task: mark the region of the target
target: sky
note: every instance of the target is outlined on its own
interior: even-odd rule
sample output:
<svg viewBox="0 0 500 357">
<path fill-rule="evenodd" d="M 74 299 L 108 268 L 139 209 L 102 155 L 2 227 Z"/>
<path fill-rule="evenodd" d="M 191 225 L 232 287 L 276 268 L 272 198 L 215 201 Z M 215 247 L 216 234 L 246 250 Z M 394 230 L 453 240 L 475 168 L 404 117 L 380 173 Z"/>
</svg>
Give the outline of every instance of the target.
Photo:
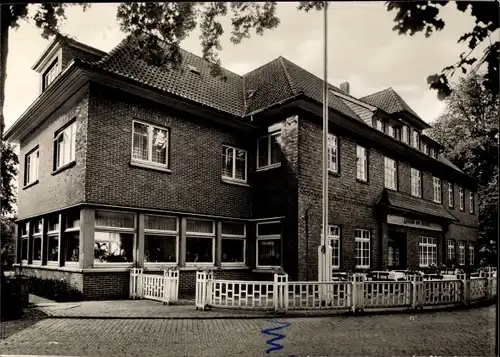
<svg viewBox="0 0 500 357">
<path fill-rule="evenodd" d="M 349 81 L 352 96 L 361 97 L 392 86 L 403 98 L 425 121 L 432 123 L 444 108 L 444 103 L 438 100 L 435 91 L 429 90 L 426 80 L 428 75 L 440 72 L 443 67 L 455 63 L 462 52 L 468 51 L 466 44 L 457 44 L 458 38 L 474 26 L 473 18 L 467 13 L 460 12 L 451 4 L 442 9 L 441 14 L 446 23 L 445 29 L 427 38 L 421 33 L 411 36 L 399 35 L 393 31 L 395 12 L 387 12 L 383 2 L 332 2 L 328 14 L 328 78 L 330 83 L 338 86 L 341 82 Z M 296 10 L 297 3 L 279 3 L 277 12 L 282 24 L 276 29 L 267 31 L 261 37 L 255 34 L 237 45 L 230 43 L 230 16 L 220 20 L 228 31 L 223 36 L 220 57 L 224 67 L 241 75 L 258 67 L 278 57 L 282 56 L 318 76 L 323 78 L 323 12 L 312 11 L 308 13 Z M 10 30 L 6 88 L 6 102 L 4 108 L 6 127 L 10 127 L 39 95 L 39 74 L 30 69 L 51 41 L 44 40 L 33 23 L 23 22 L 18 30 Z M 117 3 L 95 4 L 84 13 L 78 6 L 67 9 L 67 19 L 61 28 L 61 32 L 72 36 L 79 41 L 107 52 L 113 49 L 125 36 L 120 30 L 116 17 Z M 201 56 L 199 31 L 194 31 L 180 46 L 186 50 Z M 478 49 L 478 58 L 483 53 Z"/>
</svg>

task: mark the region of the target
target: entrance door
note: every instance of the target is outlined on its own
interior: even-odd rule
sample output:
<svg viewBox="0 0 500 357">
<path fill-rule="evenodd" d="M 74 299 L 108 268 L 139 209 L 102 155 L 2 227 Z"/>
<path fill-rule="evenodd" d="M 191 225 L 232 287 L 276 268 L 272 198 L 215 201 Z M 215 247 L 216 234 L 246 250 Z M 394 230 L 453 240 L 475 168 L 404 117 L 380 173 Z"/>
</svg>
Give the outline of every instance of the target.
<svg viewBox="0 0 500 357">
<path fill-rule="evenodd" d="M 390 232 L 389 235 L 388 249 L 388 253 L 387 262 L 388 268 L 397 269 L 406 269 L 407 265 L 407 241 L 405 233 L 395 232 Z"/>
</svg>

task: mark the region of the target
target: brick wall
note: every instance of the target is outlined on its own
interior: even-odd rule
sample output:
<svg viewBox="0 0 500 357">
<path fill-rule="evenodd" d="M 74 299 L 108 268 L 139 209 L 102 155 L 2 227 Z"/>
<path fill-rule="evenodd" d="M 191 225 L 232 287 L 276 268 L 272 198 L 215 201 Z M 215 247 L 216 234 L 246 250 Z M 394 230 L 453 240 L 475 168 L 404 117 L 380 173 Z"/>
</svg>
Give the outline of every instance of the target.
<svg viewBox="0 0 500 357">
<path fill-rule="evenodd" d="M 83 274 L 78 272 L 71 272 L 52 269 L 46 269 L 38 267 L 33 267 L 23 266 L 21 270 L 17 267 L 17 272 L 27 277 L 34 277 L 47 280 L 63 280 L 71 286 L 79 291 L 83 291 L 84 284 L 83 283 Z"/>
<path fill-rule="evenodd" d="M 125 272 L 88 272 L 83 275 L 83 291 L 85 299 L 97 299 L 128 298 L 129 292 L 130 273 L 127 271 Z"/>
<path fill-rule="evenodd" d="M 88 106 L 88 93 L 75 106 L 63 112 L 55 113 L 20 141 L 19 172 L 19 180 L 18 213 L 19 219 L 29 216 L 40 214 L 72 205 L 83 201 L 85 196 L 84 190 L 85 184 L 86 147 L 86 141 Z M 74 118 L 76 118 L 76 165 L 52 176 L 54 151 L 53 142 L 55 132 Z M 39 182 L 23 190 L 25 169 L 25 155 L 38 145 L 39 147 Z"/>
<path fill-rule="evenodd" d="M 166 107 L 157 106 L 153 103 L 138 99 L 113 90 L 93 85 L 90 96 L 88 164 L 86 174 L 86 190 L 88 202 L 161 209 L 246 218 L 251 217 L 252 207 L 252 188 L 221 183 L 222 144 L 229 144 L 253 152 L 256 141 L 248 139 L 248 135 L 234 133 L 192 117 L 183 117 Z M 170 128 L 170 173 L 135 167 L 130 167 L 133 119 Z M 248 167 L 252 167 L 250 161 Z"/>
</svg>

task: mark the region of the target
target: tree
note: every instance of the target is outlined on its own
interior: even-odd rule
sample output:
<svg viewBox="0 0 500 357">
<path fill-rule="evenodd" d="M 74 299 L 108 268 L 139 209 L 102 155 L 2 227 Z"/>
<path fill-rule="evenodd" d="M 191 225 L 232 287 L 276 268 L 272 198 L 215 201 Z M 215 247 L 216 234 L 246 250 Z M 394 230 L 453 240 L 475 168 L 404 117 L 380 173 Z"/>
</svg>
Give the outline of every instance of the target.
<svg viewBox="0 0 500 357">
<path fill-rule="evenodd" d="M 437 118 L 433 128 L 429 129 L 429 135 L 441 143 L 445 148 L 444 153 L 449 159 L 469 176 L 475 178 L 478 183 L 479 207 L 479 222 L 480 236 L 482 245 L 490 250 L 496 250 L 498 237 L 498 163 L 499 133 L 498 122 L 499 96 L 491 93 L 486 87 L 487 79 L 476 73 L 472 73 L 461 80 L 461 81 L 446 99 L 446 108 L 444 114 Z"/>
<path fill-rule="evenodd" d="M 491 93 L 496 95 L 499 91 L 499 46 L 498 35 L 496 41 L 491 40 L 491 36 L 499 27 L 499 8 L 498 1 L 455 1 L 458 10 L 464 12 L 470 9 L 475 25 L 470 32 L 466 32 L 458 39 L 458 43 L 468 41 L 469 52 L 461 54 L 457 62 L 444 68 L 440 74 L 430 75 L 427 80 L 430 88 L 438 91 L 438 99 L 444 99 L 452 93 L 450 79 L 459 68 L 463 75 L 485 64 L 487 69 L 484 77 L 483 86 Z M 446 24 L 439 16 L 440 10 L 451 2 L 449 1 L 387 1 L 387 11 L 398 11 L 394 19 L 396 23 L 393 30 L 401 34 L 408 34 L 412 36 L 418 32 L 425 32 L 425 37 L 430 37 L 433 32 L 442 30 Z M 483 55 L 479 60 L 470 56 L 479 44 L 488 43 Z"/>
</svg>

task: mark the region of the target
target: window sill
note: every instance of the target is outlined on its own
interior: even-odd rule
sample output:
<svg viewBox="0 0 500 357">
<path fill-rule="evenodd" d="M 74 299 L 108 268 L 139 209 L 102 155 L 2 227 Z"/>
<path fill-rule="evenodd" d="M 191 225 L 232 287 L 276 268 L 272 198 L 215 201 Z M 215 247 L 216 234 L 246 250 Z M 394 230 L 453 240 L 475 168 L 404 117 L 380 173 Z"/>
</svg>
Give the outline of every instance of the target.
<svg viewBox="0 0 500 357">
<path fill-rule="evenodd" d="M 177 267 L 178 265 L 178 263 L 171 263 L 173 262 L 167 263 L 159 263 L 145 262 L 144 264 L 144 268 L 145 270 L 154 271 L 161 271 L 165 269 L 163 268 L 170 268 Z"/>
<path fill-rule="evenodd" d="M 269 166 L 261 167 L 256 169 L 256 172 L 266 171 L 271 170 L 276 168 L 281 167 L 281 163 L 277 163 L 279 164 L 274 164 Z"/>
<path fill-rule="evenodd" d="M 328 169 L 328 174 L 336 177 L 340 177 L 340 173 L 337 171 L 335 171 Z"/>
<path fill-rule="evenodd" d="M 240 181 L 227 178 L 222 177 L 221 180 L 221 182 L 228 184 L 240 186 L 245 187 L 250 187 L 250 185 L 248 183 Z"/>
<path fill-rule="evenodd" d="M 384 187 L 385 189 L 397 192 L 398 191 L 397 188 L 393 188 L 385 186 Z"/>
<path fill-rule="evenodd" d="M 28 184 L 21 188 L 24 190 L 30 187 L 34 186 L 34 185 L 39 183 L 39 180 L 38 179 Z"/>
<path fill-rule="evenodd" d="M 282 268 L 277 266 L 275 267 L 258 267 L 252 270 L 252 272 L 257 273 L 275 273 L 275 270 Z"/>
<path fill-rule="evenodd" d="M 76 161 L 74 159 L 73 161 L 58 168 L 51 173 L 51 175 L 55 175 L 59 173 L 76 165 Z"/>
<path fill-rule="evenodd" d="M 135 167 L 153 170 L 167 173 L 171 173 L 173 171 L 171 170 L 165 166 L 156 165 L 145 163 L 134 161 L 130 161 L 130 166 Z"/>
<path fill-rule="evenodd" d="M 17 265 L 13 265 L 21 269 L 26 268 L 30 269 L 37 268 L 35 269 L 53 270 L 61 271 L 74 272 L 82 272 L 82 270 L 77 267 L 67 266 L 59 267 L 61 266 L 51 265 L 44 265 L 46 266 L 38 265 L 27 265 L 23 264 L 21 267 L 18 263 Z"/>
<path fill-rule="evenodd" d="M 223 270 L 241 270 L 248 269 L 251 267 L 246 266 L 244 263 L 240 264 L 233 264 L 235 265 L 225 263 L 221 263 L 221 265 L 220 269 Z"/>
<path fill-rule="evenodd" d="M 210 263 L 208 263 L 205 265 L 198 264 L 197 266 L 192 265 L 192 263 L 186 263 L 186 266 L 182 267 L 179 267 L 179 270 L 182 271 L 197 271 L 201 269 L 217 269 L 217 268 L 214 264 Z"/>
<path fill-rule="evenodd" d="M 356 179 L 356 182 L 367 185 L 369 185 L 368 180 L 366 180 Z"/>
<path fill-rule="evenodd" d="M 117 268 L 122 269 L 128 269 L 133 268 L 134 263 L 132 262 L 126 262 L 128 263 L 121 262 L 111 263 L 113 262 L 108 263 L 94 262 L 93 270 L 98 269 L 100 269 L 108 271 L 109 269 L 113 269 Z"/>
</svg>

